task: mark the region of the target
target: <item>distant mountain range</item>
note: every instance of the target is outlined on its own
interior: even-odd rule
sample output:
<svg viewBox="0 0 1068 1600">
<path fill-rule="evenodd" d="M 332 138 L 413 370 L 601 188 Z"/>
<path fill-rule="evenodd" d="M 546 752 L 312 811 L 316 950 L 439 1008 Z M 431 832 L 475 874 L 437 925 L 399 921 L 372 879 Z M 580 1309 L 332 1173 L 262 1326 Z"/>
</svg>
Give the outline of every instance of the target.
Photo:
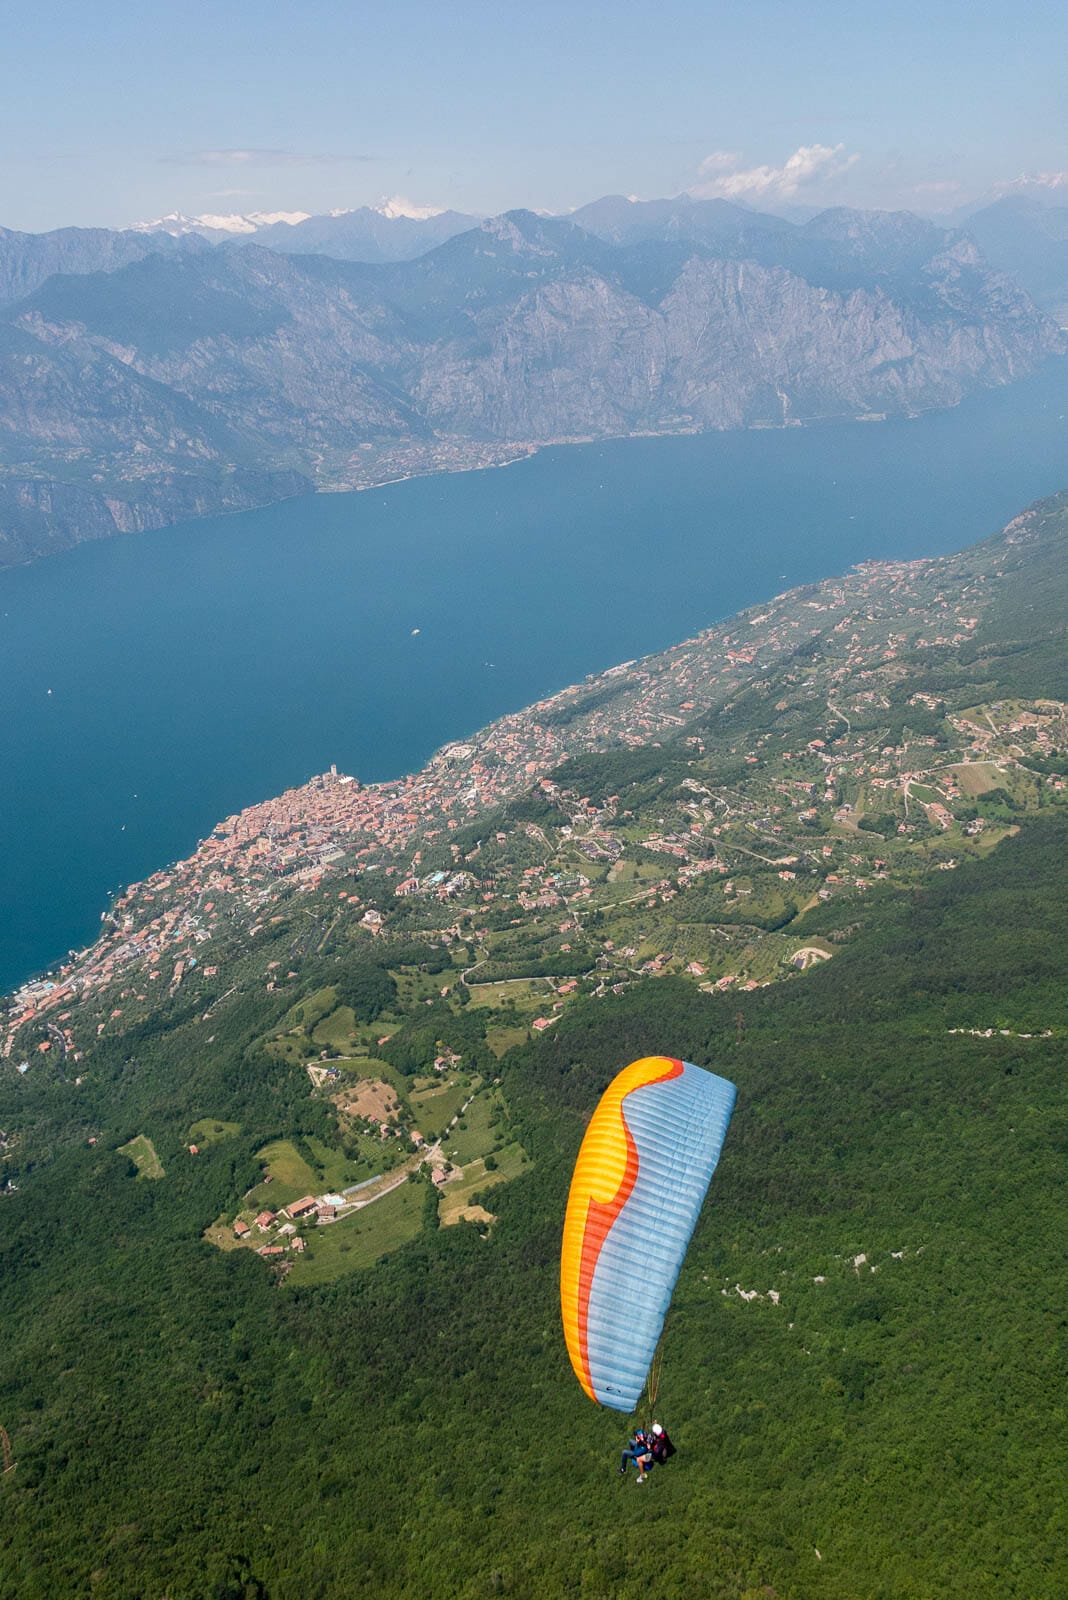
<svg viewBox="0 0 1068 1600">
<path fill-rule="evenodd" d="M 890 263 L 877 255 L 889 245 L 897 259 L 910 250 L 917 266 L 949 232 L 967 234 L 980 248 L 989 266 L 1012 275 L 1043 309 L 1068 302 L 1068 208 L 1052 207 L 1025 196 L 1009 196 L 963 215 L 952 231 L 910 213 L 860 212 L 839 208 L 809 217 L 764 213 L 723 199 L 701 200 L 682 193 L 674 198 L 644 201 L 618 195 L 606 196 L 555 220 L 568 221 L 610 244 L 689 242 L 732 255 L 784 264 L 792 251 L 802 258 L 811 241 L 854 219 L 848 255 L 854 260 L 866 226 L 876 268 L 886 270 Z M 22 299 L 53 273 L 107 272 L 150 253 L 249 242 L 286 254 L 321 254 L 343 260 L 378 263 L 415 259 L 460 233 L 479 227 L 484 218 L 451 210 L 414 206 L 398 198 L 380 204 L 313 215 L 298 211 L 189 216 L 177 212 L 124 229 L 64 228 L 37 235 L 0 228 L 0 307 Z"/>
<path fill-rule="evenodd" d="M 35 235 L 0 227 L 0 307 L 9 306 L 31 294 L 50 277 L 56 274 L 80 274 L 96 272 L 111 272 L 151 254 L 207 249 L 207 243 L 196 233 L 178 238 L 163 234 L 71 227 Z"/>
<path fill-rule="evenodd" d="M 367 206 L 320 215 L 300 213 L 253 213 L 245 215 L 188 217 L 175 213 L 131 230 L 141 234 L 176 238 L 201 237 L 213 243 L 254 241 L 259 245 L 287 254 L 323 253 L 340 259 L 377 262 L 413 259 L 459 233 L 478 226 L 481 218 L 448 210 L 412 207 L 392 200 L 376 207 Z"/>
<path fill-rule="evenodd" d="M 413 259 L 457 234 L 479 225 L 480 216 L 416 206 L 397 198 L 379 204 L 317 215 L 289 211 L 189 218 L 175 212 L 132 231 L 180 238 L 200 237 L 213 243 L 251 241 L 286 254 L 321 253 L 341 259 L 374 262 Z M 815 233 L 826 233 L 828 213 L 768 214 L 720 199 L 702 200 L 683 194 L 673 198 L 645 201 L 617 195 L 604 197 L 569 214 L 566 218 L 609 244 L 686 241 L 781 264 L 790 253 L 790 239 L 803 257 L 808 240 L 799 222 L 815 224 Z M 1039 306 L 1068 324 L 1068 208 L 1057 208 L 1023 195 L 1006 197 L 965 214 L 959 226 L 976 242 L 990 266 L 1013 276 Z M 912 216 L 911 244 L 918 262 L 941 230 L 932 222 Z M 873 247 L 883 249 L 887 237 L 884 229 L 872 236 Z M 907 228 L 897 242 L 897 249 L 910 248 Z"/>
<path fill-rule="evenodd" d="M 972 215 L 964 225 L 992 266 L 1013 276 L 1038 305 L 1053 315 L 1062 327 L 1068 326 L 1068 208 L 1048 206 L 1024 195 L 1004 198 Z"/>
<path fill-rule="evenodd" d="M 23 560 L 83 539 L 326 487 L 357 487 L 414 472 L 491 463 L 542 443 L 638 433 L 795 424 L 838 416 L 900 414 L 956 403 L 974 387 L 1009 382 L 1064 348 L 1061 334 L 1020 288 L 989 266 L 971 239 L 908 214 L 829 210 L 801 226 L 721 201 L 634 201 L 610 196 L 562 220 L 517 211 L 480 223 L 450 212 L 415 218 L 372 208 L 291 222 L 268 218 L 216 245 L 194 231 L 66 229 L 42 235 L 0 235 L 0 562 Z"/>
</svg>

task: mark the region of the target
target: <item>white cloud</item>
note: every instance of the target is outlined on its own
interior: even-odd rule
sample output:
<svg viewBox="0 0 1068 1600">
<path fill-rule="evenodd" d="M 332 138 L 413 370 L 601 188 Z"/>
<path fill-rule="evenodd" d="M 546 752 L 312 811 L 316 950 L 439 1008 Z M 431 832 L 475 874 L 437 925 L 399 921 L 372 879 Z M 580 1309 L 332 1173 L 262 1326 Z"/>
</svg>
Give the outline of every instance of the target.
<svg viewBox="0 0 1068 1600">
<path fill-rule="evenodd" d="M 740 155 L 726 152 L 714 152 L 701 163 L 698 180 L 689 192 L 700 198 L 715 198 L 782 201 L 794 198 L 802 189 L 820 185 L 841 175 L 860 158 L 855 154 L 847 154 L 842 143 L 832 147 L 816 144 L 800 147 L 780 166 L 762 165 L 750 168 L 740 168 Z"/>
<path fill-rule="evenodd" d="M 717 151 L 705 157 L 701 164 L 700 169 L 702 175 L 711 175 L 717 172 L 732 172 L 737 169 L 742 159 L 741 154 L 737 152 Z"/>
</svg>

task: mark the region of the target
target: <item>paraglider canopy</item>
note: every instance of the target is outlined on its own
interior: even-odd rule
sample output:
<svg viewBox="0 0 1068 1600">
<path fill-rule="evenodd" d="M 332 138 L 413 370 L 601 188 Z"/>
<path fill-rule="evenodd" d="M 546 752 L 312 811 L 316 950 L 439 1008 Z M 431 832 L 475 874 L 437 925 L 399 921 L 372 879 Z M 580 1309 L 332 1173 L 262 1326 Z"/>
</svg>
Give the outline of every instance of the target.
<svg viewBox="0 0 1068 1600">
<path fill-rule="evenodd" d="M 565 1339 L 574 1371 L 588 1397 L 624 1413 L 636 1408 L 655 1352 L 677 1277 L 725 1138 L 736 1095 L 735 1085 L 697 1066 L 671 1057 L 646 1057 L 623 1069 L 609 1085 L 590 1120 L 575 1166 L 565 1219 L 561 1267 L 561 1301 Z"/>
</svg>

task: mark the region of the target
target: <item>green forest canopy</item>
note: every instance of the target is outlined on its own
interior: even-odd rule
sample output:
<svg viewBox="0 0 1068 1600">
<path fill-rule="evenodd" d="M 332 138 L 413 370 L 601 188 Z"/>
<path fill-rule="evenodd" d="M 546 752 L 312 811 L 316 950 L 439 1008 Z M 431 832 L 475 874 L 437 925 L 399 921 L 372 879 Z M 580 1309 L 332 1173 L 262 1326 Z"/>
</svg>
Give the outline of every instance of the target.
<svg viewBox="0 0 1068 1600">
<path fill-rule="evenodd" d="M 1057 955 L 1068 937 L 1068 829 L 1035 822 L 989 860 L 883 903 L 854 944 L 803 981 L 748 996 L 740 1045 L 731 1003 L 669 979 L 574 1009 L 551 1035 L 506 1057 L 503 1081 L 536 1164 L 494 1196 L 500 1221 L 488 1244 L 469 1226 L 430 1232 L 386 1263 L 323 1288 L 280 1294 L 254 1257 L 220 1255 L 197 1238 L 230 1190 L 280 1098 L 264 1061 L 254 1090 L 219 1062 L 194 1080 L 243 1130 L 184 1163 L 168 1161 L 188 1123 L 188 1100 L 146 1060 L 114 1093 L 150 1123 L 168 1177 L 145 1185 L 112 1142 L 62 1141 L 25 1179 L 34 1203 L 5 1198 L 3 1410 L 19 1463 L 3 1484 L 0 1574 L 19 1595 L 343 1597 L 368 1584 L 384 1594 L 644 1594 L 707 1594 L 1015 1596 L 1053 1595 L 1063 1571 L 1065 1441 L 1055 1402 L 1063 1380 L 1066 1110 L 1062 1047 L 1068 1012 Z M 641 1503 L 613 1471 L 621 1420 L 592 1408 L 573 1384 L 558 1331 L 554 1280 L 563 1200 L 584 1117 L 620 1062 L 666 1044 L 739 1083 L 736 1122 L 670 1315 L 662 1407 L 681 1451 Z M 949 1028 L 1009 1028 L 989 1039 Z"/>
</svg>

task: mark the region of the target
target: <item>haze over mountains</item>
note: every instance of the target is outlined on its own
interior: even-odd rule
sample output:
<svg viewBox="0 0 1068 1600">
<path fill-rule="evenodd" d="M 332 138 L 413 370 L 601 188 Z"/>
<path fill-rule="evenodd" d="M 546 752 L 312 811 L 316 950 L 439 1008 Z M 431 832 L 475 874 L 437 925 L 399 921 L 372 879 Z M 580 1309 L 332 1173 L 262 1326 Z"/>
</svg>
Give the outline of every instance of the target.
<svg viewBox="0 0 1068 1600">
<path fill-rule="evenodd" d="M 1011 274 L 1040 307 L 1050 312 L 1062 326 L 1068 324 L 1068 207 L 1046 206 L 1027 196 L 1008 196 L 972 215 L 965 225 L 990 263 L 997 269 Z"/>
<path fill-rule="evenodd" d="M 990 265 L 969 236 L 908 214 L 830 210 L 801 225 L 726 202 L 686 198 L 642 203 L 609 196 L 561 220 L 518 211 L 480 223 L 454 212 L 415 217 L 372 208 L 291 222 L 266 219 L 217 243 L 171 218 L 148 230 L 59 230 L 48 235 L 0 234 L 0 562 L 20 561 L 86 539 L 321 488 L 354 488 L 414 472 L 490 464 L 540 444 L 635 433 L 788 425 L 850 415 L 884 416 L 955 404 L 975 387 L 1012 381 L 1065 347 L 1056 325 L 1017 284 Z M 1055 302 L 1055 269 L 1030 273 L 1046 305 Z M 1006 236 L 981 219 L 1004 266 Z"/>
<path fill-rule="evenodd" d="M 214 243 L 253 240 L 258 244 L 287 254 L 322 253 L 349 260 L 372 261 L 408 260 L 456 235 L 479 225 L 480 217 L 431 207 L 415 207 L 396 198 L 374 207 L 366 206 L 319 215 L 299 213 L 259 213 L 189 218 L 177 213 L 140 226 L 135 231 L 157 237 L 201 237 Z"/>
</svg>

